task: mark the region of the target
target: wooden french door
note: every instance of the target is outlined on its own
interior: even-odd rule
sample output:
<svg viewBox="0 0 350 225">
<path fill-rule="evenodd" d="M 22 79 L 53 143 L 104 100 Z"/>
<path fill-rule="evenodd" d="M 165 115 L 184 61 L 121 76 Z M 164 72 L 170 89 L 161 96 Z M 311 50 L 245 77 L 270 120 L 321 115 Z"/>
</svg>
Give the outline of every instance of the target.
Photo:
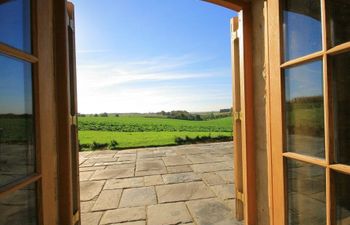
<svg viewBox="0 0 350 225">
<path fill-rule="evenodd" d="M 56 84 L 58 104 L 58 120 L 60 121 L 58 125 L 59 153 L 58 170 L 59 178 L 59 208 L 60 224 L 65 224 L 76 225 L 80 224 L 80 203 L 79 170 L 79 156 L 78 139 L 77 116 L 77 93 L 76 84 L 75 31 L 74 4 L 65 0 L 55 1 L 55 12 L 56 58 Z"/>
<path fill-rule="evenodd" d="M 56 212 L 57 208 L 56 191 L 56 161 L 55 124 L 54 99 L 53 91 L 54 87 L 53 64 L 52 60 L 53 48 L 50 33 L 50 2 L 43 0 L 2 0 L 0 4 L 0 224 L 24 224 L 28 225 L 45 224 L 55 224 L 57 219 Z"/>
<path fill-rule="evenodd" d="M 251 63 L 251 36 L 250 31 L 251 27 L 250 18 L 250 11 L 248 7 L 238 12 L 238 17 L 231 18 L 231 45 L 233 81 L 233 118 L 234 140 L 234 167 L 235 189 L 235 207 L 236 211 L 235 214 L 237 220 L 244 220 L 245 224 L 256 224 L 255 181 L 255 166 L 253 132 L 253 89 Z"/>
<path fill-rule="evenodd" d="M 271 196 L 272 216 L 273 225 L 350 225 L 350 93 L 350 0 L 274 0 L 268 2 L 269 40 L 269 86 L 271 146 L 272 184 Z"/>
</svg>

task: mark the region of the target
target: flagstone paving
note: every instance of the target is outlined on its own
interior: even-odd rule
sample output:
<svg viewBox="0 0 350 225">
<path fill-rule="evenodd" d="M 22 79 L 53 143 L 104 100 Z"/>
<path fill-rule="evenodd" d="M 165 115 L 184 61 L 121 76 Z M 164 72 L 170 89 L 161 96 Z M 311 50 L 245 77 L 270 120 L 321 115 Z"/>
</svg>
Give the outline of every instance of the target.
<svg viewBox="0 0 350 225">
<path fill-rule="evenodd" d="M 217 143 L 152 148 L 148 148 L 114 151 L 107 150 L 101 151 L 81 152 L 79 156 L 80 162 L 80 184 L 82 225 L 178 225 L 182 224 L 191 225 L 241 225 L 234 218 L 234 191 L 232 141 L 231 142 Z"/>
</svg>

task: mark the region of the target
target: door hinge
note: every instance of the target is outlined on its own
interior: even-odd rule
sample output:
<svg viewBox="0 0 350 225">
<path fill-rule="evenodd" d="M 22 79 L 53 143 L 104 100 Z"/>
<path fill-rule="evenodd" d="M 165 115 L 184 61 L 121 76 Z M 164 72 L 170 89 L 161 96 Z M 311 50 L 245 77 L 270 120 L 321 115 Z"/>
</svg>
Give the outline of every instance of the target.
<svg viewBox="0 0 350 225">
<path fill-rule="evenodd" d="M 234 119 L 237 120 L 242 120 L 242 113 L 240 112 L 234 112 Z"/>
<path fill-rule="evenodd" d="M 70 125 L 77 125 L 77 117 L 75 116 L 71 116 L 69 117 L 70 119 Z"/>
</svg>

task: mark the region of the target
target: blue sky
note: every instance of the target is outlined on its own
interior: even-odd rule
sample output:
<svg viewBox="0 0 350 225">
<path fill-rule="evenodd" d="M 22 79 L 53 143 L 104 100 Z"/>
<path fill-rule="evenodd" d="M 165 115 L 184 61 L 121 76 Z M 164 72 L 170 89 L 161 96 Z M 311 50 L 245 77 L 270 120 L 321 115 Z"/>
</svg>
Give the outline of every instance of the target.
<svg viewBox="0 0 350 225">
<path fill-rule="evenodd" d="M 229 108 L 232 104 L 232 90 L 230 40 L 230 18 L 236 16 L 235 12 L 215 5 L 197 0 L 123 0 L 73 0 L 76 10 L 77 73 L 78 77 L 78 100 L 79 112 L 84 113 L 117 112 L 151 112 L 177 110 L 202 111 L 217 110 L 221 108 Z"/>
</svg>

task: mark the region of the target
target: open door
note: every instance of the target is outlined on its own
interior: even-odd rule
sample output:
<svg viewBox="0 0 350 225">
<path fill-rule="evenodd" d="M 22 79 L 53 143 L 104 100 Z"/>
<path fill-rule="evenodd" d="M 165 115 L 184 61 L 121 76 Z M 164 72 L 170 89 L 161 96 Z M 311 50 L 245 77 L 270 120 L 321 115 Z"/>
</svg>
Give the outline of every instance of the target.
<svg viewBox="0 0 350 225">
<path fill-rule="evenodd" d="M 255 167 L 253 129 L 253 88 L 251 64 L 251 54 L 249 12 L 248 10 L 243 10 L 238 13 L 238 17 L 231 18 L 231 44 L 233 83 L 233 112 L 234 146 L 234 165 L 235 193 L 236 199 L 235 205 L 236 211 L 236 220 L 245 220 L 245 224 L 255 224 L 256 219 L 255 206 Z"/>
<path fill-rule="evenodd" d="M 243 173 L 242 162 L 242 125 L 240 117 L 241 113 L 241 100 L 240 75 L 240 71 L 239 40 L 239 17 L 235 17 L 231 19 L 231 46 L 232 60 L 233 82 L 233 119 L 234 141 L 234 167 L 235 189 L 235 197 L 236 195 L 235 206 L 236 212 L 235 212 L 237 220 L 243 220 L 244 216 L 243 201 L 244 203 L 243 194 L 243 178 L 242 171 Z"/>
<path fill-rule="evenodd" d="M 76 70 L 75 44 L 74 15 L 74 4 L 64 1 L 58 1 L 56 4 L 56 25 L 55 29 L 56 35 L 56 78 L 58 106 L 58 123 L 59 141 L 59 204 L 60 224 L 70 224 L 75 225 L 80 224 L 80 209 L 79 176 L 79 153 L 77 127 L 77 109 Z"/>
</svg>

